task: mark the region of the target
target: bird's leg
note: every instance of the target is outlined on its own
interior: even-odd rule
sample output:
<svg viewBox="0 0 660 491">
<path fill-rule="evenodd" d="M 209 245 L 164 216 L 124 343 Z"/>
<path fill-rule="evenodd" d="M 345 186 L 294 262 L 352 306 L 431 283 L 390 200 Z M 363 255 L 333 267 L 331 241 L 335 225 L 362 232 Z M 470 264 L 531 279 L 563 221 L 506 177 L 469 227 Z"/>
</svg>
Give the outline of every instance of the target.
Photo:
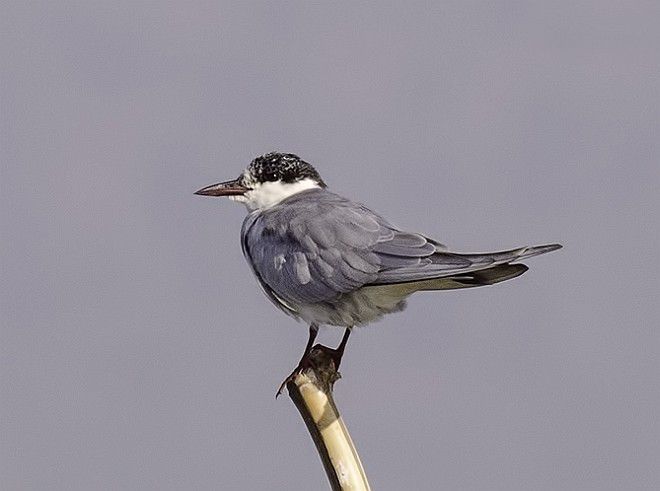
<svg viewBox="0 0 660 491">
<path fill-rule="evenodd" d="M 311 324 L 309 327 L 309 335 L 307 343 L 303 354 L 297 366 L 289 376 L 283 381 L 278 390 L 276 394 L 276 398 L 281 394 L 286 384 L 291 381 L 307 366 L 308 362 L 308 356 L 313 346 L 313 344 L 317 336 L 319 328 L 318 324 Z"/>
<path fill-rule="evenodd" d="M 343 336 L 341 341 L 339 345 L 336 349 L 330 351 L 332 355 L 335 365 L 335 369 L 338 370 L 343 356 L 344 352 L 346 346 L 352 330 L 351 328 L 346 328 Z"/>
</svg>

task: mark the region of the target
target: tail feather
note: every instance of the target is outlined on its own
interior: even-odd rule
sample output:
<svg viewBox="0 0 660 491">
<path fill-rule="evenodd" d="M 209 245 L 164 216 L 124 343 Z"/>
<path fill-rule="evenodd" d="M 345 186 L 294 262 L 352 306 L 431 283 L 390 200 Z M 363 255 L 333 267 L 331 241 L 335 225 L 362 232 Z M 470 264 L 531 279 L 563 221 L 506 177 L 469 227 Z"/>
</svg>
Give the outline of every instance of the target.
<svg viewBox="0 0 660 491">
<path fill-rule="evenodd" d="M 556 250 L 563 246 L 557 244 L 523 247 L 506 251 L 489 253 L 467 254 L 439 251 L 429 256 L 430 262 L 425 265 L 413 265 L 385 270 L 373 284 L 419 283 L 421 289 L 448 289 L 495 284 L 518 276 L 524 273 L 527 269 L 526 265 L 512 263 Z"/>
<path fill-rule="evenodd" d="M 481 286 L 493 285 L 503 281 L 515 278 L 521 275 L 529 269 L 525 264 L 503 264 L 494 267 L 465 274 L 451 277 L 440 278 L 432 280 L 427 280 L 414 284 L 419 287 L 417 291 L 444 290 L 466 288 Z"/>
</svg>

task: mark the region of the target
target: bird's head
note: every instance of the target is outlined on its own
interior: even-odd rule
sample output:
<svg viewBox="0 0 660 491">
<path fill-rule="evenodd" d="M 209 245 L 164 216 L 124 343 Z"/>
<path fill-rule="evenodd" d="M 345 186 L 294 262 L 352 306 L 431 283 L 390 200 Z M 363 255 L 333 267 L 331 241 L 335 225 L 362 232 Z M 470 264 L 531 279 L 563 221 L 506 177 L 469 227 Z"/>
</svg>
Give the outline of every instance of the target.
<svg viewBox="0 0 660 491">
<path fill-rule="evenodd" d="M 236 179 L 215 184 L 198 190 L 195 194 L 207 196 L 226 196 L 232 200 L 244 203 L 250 211 L 268 208 L 297 193 L 314 188 L 324 188 L 326 185 L 314 167 L 293 154 L 272 152 L 265 155 L 255 158 L 241 175 Z"/>
</svg>

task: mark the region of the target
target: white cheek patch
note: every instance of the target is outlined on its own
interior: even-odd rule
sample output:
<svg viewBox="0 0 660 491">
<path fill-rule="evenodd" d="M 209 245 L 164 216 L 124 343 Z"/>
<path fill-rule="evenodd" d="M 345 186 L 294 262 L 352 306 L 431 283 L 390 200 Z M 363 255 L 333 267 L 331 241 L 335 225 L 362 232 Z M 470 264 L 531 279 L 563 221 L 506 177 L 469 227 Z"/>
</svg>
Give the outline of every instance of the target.
<svg viewBox="0 0 660 491">
<path fill-rule="evenodd" d="M 272 207 L 283 200 L 293 195 L 306 190 L 320 187 L 318 183 L 311 179 L 307 178 L 293 183 L 286 183 L 279 181 L 260 183 L 255 183 L 252 190 L 246 192 L 244 196 L 236 197 L 241 199 L 236 201 L 244 202 L 250 211 Z"/>
</svg>

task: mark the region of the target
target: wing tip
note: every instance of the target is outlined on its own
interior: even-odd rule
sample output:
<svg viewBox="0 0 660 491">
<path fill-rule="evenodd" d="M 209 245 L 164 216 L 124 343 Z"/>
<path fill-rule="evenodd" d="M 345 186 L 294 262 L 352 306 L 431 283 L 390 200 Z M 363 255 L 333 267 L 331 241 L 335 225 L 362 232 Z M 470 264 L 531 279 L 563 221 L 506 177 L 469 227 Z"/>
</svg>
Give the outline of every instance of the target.
<svg viewBox="0 0 660 491">
<path fill-rule="evenodd" d="M 517 259 L 527 258 L 555 251 L 564 247 L 558 243 L 553 244 L 548 244 L 536 246 L 531 246 L 524 249 Z"/>
</svg>

